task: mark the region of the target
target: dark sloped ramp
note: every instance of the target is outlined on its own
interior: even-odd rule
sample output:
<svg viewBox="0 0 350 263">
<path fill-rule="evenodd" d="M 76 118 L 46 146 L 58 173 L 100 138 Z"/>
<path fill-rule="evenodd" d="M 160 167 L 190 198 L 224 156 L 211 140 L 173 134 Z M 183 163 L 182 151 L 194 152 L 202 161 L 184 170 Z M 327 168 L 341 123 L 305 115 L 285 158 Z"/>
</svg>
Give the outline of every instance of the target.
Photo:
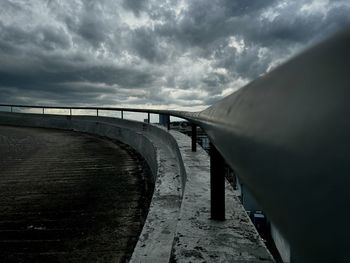
<svg viewBox="0 0 350 263">
<path fill-rule="evenodd" d="M 139 156 L 127 146 L 80 133 L 34 128 L 20 128 L 0 126 L 0 262 L 123 262 L 129 258 L 137 241 L 149 204 L 151 193 L 149 170 Z"/>
</svg>

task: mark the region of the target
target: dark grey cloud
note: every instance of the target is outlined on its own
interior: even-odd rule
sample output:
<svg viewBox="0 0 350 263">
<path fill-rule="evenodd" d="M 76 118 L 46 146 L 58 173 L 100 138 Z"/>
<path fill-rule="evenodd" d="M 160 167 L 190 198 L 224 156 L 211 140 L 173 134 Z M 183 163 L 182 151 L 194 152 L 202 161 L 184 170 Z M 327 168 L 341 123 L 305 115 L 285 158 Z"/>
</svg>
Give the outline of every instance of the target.
<svg viewBox="0 0 350 263">
<path fill-rule="evenodd" d="M 137 56 L 143 58 L 152 63 L 153 62 L 164 63 L 167 58 L 167 50 L 161 46 L 160 40 L 161 41 L 152 29 L 148 28 L 139 28 L 131 31 L 131 37 L 129 40 L 131 50 L 135 52 Z"/>
<path fill-rule="evenodd" d="M 146 106 L 199 109 L 211 104 L 265 73 L 300 51 L 350 24 L 350 2 L 346 0 L 330 1 L 326 0 L 268 1 L 218 0 L 168 0 L 164 1 L 148 0 L 69 0 L 32 1 L 2 0 L 0 12 L 0 102 L 37 104 L 44 103 L 57 104 Z"/>
<path fill-rule="evenodd" d="M 144 10 L 146 6 L 146 0 L 124 0 L 122 4 L 123 7 L 127 9 L 132 11 L 137 16 L 139 16 L 141 11 L 145 11 Z"/>
</svg>

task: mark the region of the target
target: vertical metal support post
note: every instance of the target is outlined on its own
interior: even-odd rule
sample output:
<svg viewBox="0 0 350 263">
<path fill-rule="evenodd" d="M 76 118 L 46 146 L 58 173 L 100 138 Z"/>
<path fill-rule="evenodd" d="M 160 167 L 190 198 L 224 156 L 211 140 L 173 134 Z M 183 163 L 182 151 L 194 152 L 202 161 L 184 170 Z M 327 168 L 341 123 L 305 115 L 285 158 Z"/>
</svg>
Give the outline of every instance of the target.
<svg viewBox="0 0 350 263">
<path fill-rule="evenodd" d="M 9 107 L 11 108 L 11 114 L 13 111 L 13 106 Z"/>
<path fill-rule="evenodd" d="M 96 114 L 97 118 L 99 115 L 99 111 L 100 110 L 96 109 Z"/>
<path fill-rule="evenodd" d="M 225 162 L 223 158 L 214 145 L 210 142 L 210 173 L 211 207 L 211 219 L 216 220 L 225 220 Z"/>
<path fill-rule="evenodd" d="M 123 116 L 123 110 L 121 110 L 121 119 L 125 118 Z"/>
<path fill-rule="evenodd" d="M 42 114 L 45 114 L 45 108 L 42 108 Z"/>
<path fill-rule="evenodd" d="M 196 152 L 197 148 L 197 125 L 195 124 L 190 125 L 192 126 L 192 137 L 191 135 L 192 139 L 192 152 Z"/>
<path fill-rule="evenodd" d="M 148 115 L 147 122 L 150 123 L 150 112 L 148 112 Z"/>
<path fill-rule="evenodd" d="M 166 115 L 167 117 L 167 130 L 170 130 L 170 115 Z"/>
<path fill-rule="evenodd" d="M 70 107 L 69 111 L 70 109 L 70 116 L 72 116 L 72 109 Z"/>
</svg>

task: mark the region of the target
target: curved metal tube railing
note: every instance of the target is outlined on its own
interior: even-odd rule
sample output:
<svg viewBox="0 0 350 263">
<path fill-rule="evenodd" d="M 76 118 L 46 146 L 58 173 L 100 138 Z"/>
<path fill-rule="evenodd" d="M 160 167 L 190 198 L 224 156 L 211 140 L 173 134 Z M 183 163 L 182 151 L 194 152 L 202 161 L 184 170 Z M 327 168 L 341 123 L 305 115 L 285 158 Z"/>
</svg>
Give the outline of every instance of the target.
<svg viewBox="0 0 350 263">
<path fill-rule="evenodd" d="M 347 250 L 350 243 L 350 229 L 348 225 L 350 198 L 350 124 L 348 117 L 350 110 L 350 30 L 348 29 L 306 51 L 269 73 L 201 112 L 190 112 L 166 110 L 89 107 L 60 107 L 15 105 L 1 104 L 0 106 L 54 109 L 76 109 L 97 110 L 106 110 L 165 114 L 186 119 L 201 127 L 208 135 L 211 141 L 227 162 L 254 195 L 269 217 L 291 244 L 292 262 L 350 262 L 350 255 Z"/>
</svg>

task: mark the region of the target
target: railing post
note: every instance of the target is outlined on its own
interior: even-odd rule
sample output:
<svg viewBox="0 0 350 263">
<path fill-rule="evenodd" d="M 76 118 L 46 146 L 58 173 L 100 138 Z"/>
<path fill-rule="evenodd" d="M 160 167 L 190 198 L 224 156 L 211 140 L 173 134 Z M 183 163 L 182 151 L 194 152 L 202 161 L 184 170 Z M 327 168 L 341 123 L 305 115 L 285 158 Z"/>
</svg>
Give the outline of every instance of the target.
<svg viewBox="0 0 350 263">
<path fill-rule="evenodd" d="M 99 111 L 100 110 L 96 109 L 96 114 L 97 118 L 99 115 Z"/>
<path fill-rule="evenodd" d="M 13 111 L 13 106 L 9 107 L 11 108 L 11 114 Z"/>
<path fill-rule="evenodd" d="M 210 142 L 210 174 L 211 208 L 211 219 L 216 220 L 225 220 L 225 162 L 223 158 L 214 145 Z"/>
<path fill-rule="evenodd" d="M 123 116 L 123 110 L 121 110 L 121 119 L 125 118 Z"/>
<path fill-rule="evenodd" d="M 170 115 L 167 115 L 167 130 L 170 130 Z"/>
<path fill-rule="evenodd" d="M 150 123 L 150 112 L 148 112 L 148 117 L 147 122 Z"/>
<path fill-rule="evenodd" d="M 191 135 L 192 139 L 192 152 L 196 152 L 197 148 L 197 125 L 195 124 L 190 125 L 192 126 L 192 135 L 191 133 L 192 137 Z"/>
<path fill-rule="evenodd" d="M 72 116 L 72 109 L 70 107 L 69 111 L 70 109 L 70 116 Z"/>
<path fill-rule="evenodd" d="M 43 116 L 45 113 L 45 108 L 43 106 L 42 111 Z"/>
<path fill-rule="evenodd" d="M 170 129 L 170 115 L 168 114 L 159 113 L 159 121 L 160 125 L 164 126 L 165 128 L 166 126 L 169 131 Z"/>
</svg>

